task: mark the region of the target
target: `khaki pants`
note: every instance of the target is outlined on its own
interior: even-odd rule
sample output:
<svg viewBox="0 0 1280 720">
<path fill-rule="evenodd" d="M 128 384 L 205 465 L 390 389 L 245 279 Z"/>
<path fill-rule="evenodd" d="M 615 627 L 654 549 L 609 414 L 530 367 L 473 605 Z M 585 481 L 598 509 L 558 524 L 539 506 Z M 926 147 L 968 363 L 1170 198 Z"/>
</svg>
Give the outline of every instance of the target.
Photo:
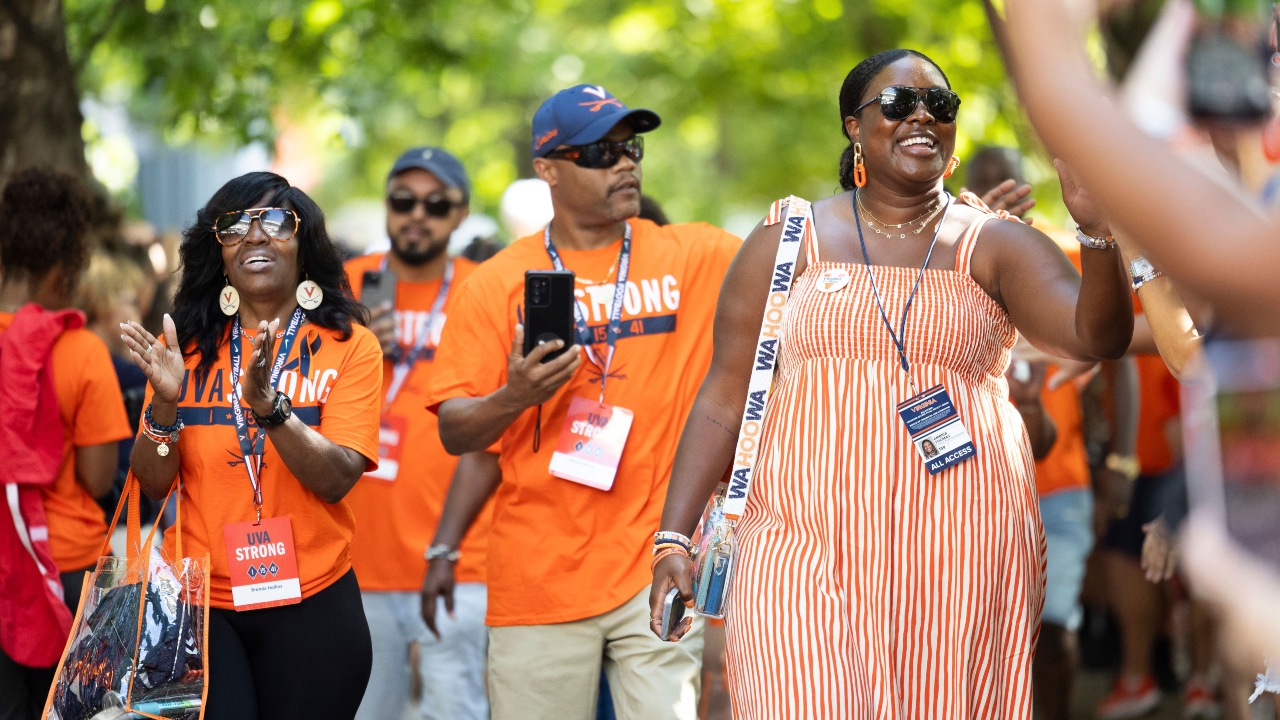
<svg viewBox="0 0 1280 720">
<path fill-rule="evenodd" d="M 625 604 L 599 616 L 568 623 L 490 628 L 489 665 L 489 691 L 494 720 L 591 720 L 596 717 L 602 662 L 618 718 L 653 720 L 695 720 L 697 709 L 703 641 L 703 620 L 697 617 L 689 633 L 678 643 L 661 642 L 649 628 L 648 585 Z"/>
</svg>

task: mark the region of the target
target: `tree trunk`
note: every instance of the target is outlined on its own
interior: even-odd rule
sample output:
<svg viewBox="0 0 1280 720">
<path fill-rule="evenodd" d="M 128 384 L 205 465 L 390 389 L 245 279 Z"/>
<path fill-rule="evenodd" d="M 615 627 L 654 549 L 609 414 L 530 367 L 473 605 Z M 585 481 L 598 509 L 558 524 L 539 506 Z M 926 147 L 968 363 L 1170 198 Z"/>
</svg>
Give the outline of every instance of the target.
<svg viewBox="0 0 1280 720">
<path fill-rule="evenodd" d="M 83 117 L 80 110 L 75 71 L 68 53 L 61 0 L 0 0 L 0 183 L 16 170 L 36 165 L 55 167 L 87 180 L 89 175 L 81 132 Z"/>
</svg>

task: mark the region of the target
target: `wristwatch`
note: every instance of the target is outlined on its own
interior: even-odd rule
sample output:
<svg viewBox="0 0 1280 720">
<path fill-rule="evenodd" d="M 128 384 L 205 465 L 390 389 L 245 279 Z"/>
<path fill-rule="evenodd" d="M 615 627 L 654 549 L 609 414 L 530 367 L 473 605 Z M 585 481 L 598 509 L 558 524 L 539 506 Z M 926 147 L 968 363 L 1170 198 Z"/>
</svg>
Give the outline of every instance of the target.
<svg viewBox="0 0 1280 720">
<path fill-rule="evenodd" d="M 1116 247 L 1114 239 L 1110 234 L 1103 237 L 1098 237 L 1087 235 L 1078 224 L 1076 225 L 1077 233 L 1076 238 L 1081 245 L 1093 249 L 1109 250 Z"/>
<path fill-rule="evenodd" d="M 1153 280 L 1162 276 L 1162 273 L 1158 270 L 1143 256 L 1137 256 L 1130 264 L 1129 269 L 1133 291 L 1137 292 L 1140 287 Z"/>
<path fill-rule="evenodd" d="M 292 415 L 291 401 L 286 393 L 276 392 L 272 413 L 263 417 L 251 408 L 251 412 L 258 425 L 265 429 L 270 429 L 284 424 Z"/>
<path fill-rule="evenodd" d="M 458 561 L 461 556 L 461 551 L 442 544 L 438 544 L 428 547 L 424 554 L 424 558 L 429 561 L 442 558 L 454 563 Z"/>
<path fill-rule="evenodd" d="M 1141 465 L 1139 460 L 1136 456 L 1130 455 L 1122 455 L 1118 453 L 1110 453 L 1105 459 L 1105 467 L 1124 476 L 1131 481 L 1137 478 L 1141 473 Z"/>
</svg>

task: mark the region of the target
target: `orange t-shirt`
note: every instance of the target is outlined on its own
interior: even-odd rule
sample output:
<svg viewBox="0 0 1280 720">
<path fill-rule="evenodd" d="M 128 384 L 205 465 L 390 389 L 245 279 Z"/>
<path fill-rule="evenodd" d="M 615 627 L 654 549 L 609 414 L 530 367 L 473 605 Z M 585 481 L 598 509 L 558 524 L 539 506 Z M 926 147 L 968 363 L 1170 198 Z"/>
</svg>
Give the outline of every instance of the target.
<svg viewBox="0 0 1280 720">
<path fill-rule="evenodd" d="M 243 464 L 229 402 L 237 380 L 231 380 L 229 344 L 220 343 L 218 359 L 207 376 L 195 371 L 200 355 L 189 354 L 178 408 L 185 426 L 179 440 L 184 555 L 196 557 L 209 553 L 211 560 L 211 605 L 233 610 L 223 526 L 255 519 L 252 489 Z M 355 325 L 350 339 L 339 342 L 340 332 L 307 324 L 300 329 L 276 388 L 290 397 L 294 415 L 333 443 L 352 449 L 369 459 L 368 469 L 376 468 L 382 356 L 377 338 L 363 326 Z M 345 501 L 329 504 L 304 487 L 284 464 L 267 437 L 261 468 L 262 517 L 290 517 L 303 598 L 316 594 L 342 577 L 351 567 L 349 552 L 355 525 L 354 515 Z M 165 533 L 165 548 L 172 556 L 176 533 Z M 242 338 L 243 360 L 252 354 L 252 341 Z M 148 386 L 146 401 L 151 402 L 152 389 Z"/>
<path fill-rule="evenodd" d="M 100 338 L 86 329 L 72 329 L 62 333 L 51 349 L 50 363 L 63 429 L 63 458 L 54 484 L 42 490 L 52 555 L 61 573 L 83 570 L 95 563 L 102 549 L 107 528 L 101 507 L 77 479 L 75 448 L 99 445 L 127 439 L 131 433 L 118 380 L 108 350 Z M 14 315 L 0 312 L 0 333 L 11 325 Z"/>
<path fill-rule="evenodd" d="M 1037 492 L 1041 496 L 1065 490 L 1088 489 L 1091 485 L 1083 428 L 1083 418 L 1079 391 L 1074 382 L 1066 383 L 1055 390 L 1049 391 L 1047 381 L 1040 396 L 1045 410 L 1056 425 L 1058 438 L 1047 456 L 1036 462 L 1036 480 Z M 1051 376 L 1056 369 L 1051 366 L 1047 375 Z"/>
<path fill-rule="evenodd" d="M 607 385 L 606 403 L 633 411 L 634 419 L 612 490 L 603 491 L 551 476 L 548 467 L 571 400 L 577 395 L 598 400 L 601 371 L 585 358 L 579 371 L 542 409 L 541 452 L 531 450 L 537 412 L 529 408 L 509 428 L 501 440 L 502 483 L 497 492 L 489 544 L 487 625 L 496 626 L 547 624 L 578 620 L 616 609 L 649 583 L 652 534 L 658 527 L 677 441 L 711 359 L 713 319 L 722 278 L 741 243 L 739 239 L 707 224 L 658 225 L 633 218 L 632 254 L 619 338 Z M 504 385 L 514 328 L 522 316 L 524 271 L 553 268 L 540 234 L 522 238 L 476 269 L 462 287 L 438 351 L 427 401 L 432 408 L 451 398 L 484 396 Z M 611 272 L 621 247 L 620 241 L 597 251 L 560 251 L 566 267 L 577 274 L 577 297 L 595 337 L 603 339 L 614 289 Z"/>
<path fill-rule="evenodd" d="M 1153 475 L 1162 473 L 1173 467 L 1176 463 L 1167 435 L 1169 423 L 1180 415 L 1180 386 L 1159 355 L 1136 355 L 1141 397 L 1136 450 L 1143 475 Z"/>
<path fill-rule="evenodd" d="M 1167 471 L 1173 467 L 1177 461 L 1169 444 L 1168 430 L 1170 422 L 1180 415 L 1180 386 L 1159 355 L 1153 354 L 1134 355 L 1139 376 L 1140 402 L 1136 450 L 1143 475 L 1156 475 Z M 1134 292 L 1133 299 L 1136 315 L 1144 311 L 1138 295 Z"/>
<path fill-rule="evenodd" d="M 455 307 L 459 287 L 477 265 L 464 258 L 456 258 L 450 292 L 441 313 L 435 318 L 423 356 L 409 374 L 389 409 L 383 410 L 405 421 L 398 475 L 393 482 L 365 476 L 345 498 L 357 517 L 357 529 L 352 546 L 352 560 L 363 591 L 415 591 L 421 588 L 426 568 L 424 552 L 433 538 L 458 459 L 445 451 L 439 436 L 437 416 L 426 408 L 427 387 L 434 370 L 434 346 L 438 346 L 445 320 Z M 443 282 L 438 280 L 424 283 L 398 282 L 395 312 L 398 342 L 407 355 L 424 328 Z M 488 503 L 460 544 L 461 556 L 455 569 L 457 582 L 484 582 L 488 531 L 493 505 Z M 353 258 L 345 267 L 355 295 L 360 296 L 364 271 L 379 269 L 385 253 Z M 387 358 L 383 364 L 383 394 L 392 383 L 393 363 Z"/>
</svg>

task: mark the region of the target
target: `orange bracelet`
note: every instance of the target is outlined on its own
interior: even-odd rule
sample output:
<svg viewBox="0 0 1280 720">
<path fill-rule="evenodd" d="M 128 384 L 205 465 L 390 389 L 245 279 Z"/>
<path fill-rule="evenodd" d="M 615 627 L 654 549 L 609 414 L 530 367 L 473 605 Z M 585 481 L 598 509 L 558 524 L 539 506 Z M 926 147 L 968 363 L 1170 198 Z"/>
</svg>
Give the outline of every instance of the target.
<svg viewBox="0 0 1280 720">
<path fill-rule="evenodd" d="M 655 556 L 656 555 L 666 549 L 677 549 L 688 554 L 689 548 L 677 542 L 664 542 L 659 544 L 654 545 L 652 552 Z"/>
<path fill-rule="evenodd" d="M 656 568 L 656 565 L 664 558 L 670 555 L 680 554 L 688 558 L 689 554 L 681 548 L 674 547 L 665 549 L 655 555 L 651 565 L 651 571 Z"/>
</svg>

